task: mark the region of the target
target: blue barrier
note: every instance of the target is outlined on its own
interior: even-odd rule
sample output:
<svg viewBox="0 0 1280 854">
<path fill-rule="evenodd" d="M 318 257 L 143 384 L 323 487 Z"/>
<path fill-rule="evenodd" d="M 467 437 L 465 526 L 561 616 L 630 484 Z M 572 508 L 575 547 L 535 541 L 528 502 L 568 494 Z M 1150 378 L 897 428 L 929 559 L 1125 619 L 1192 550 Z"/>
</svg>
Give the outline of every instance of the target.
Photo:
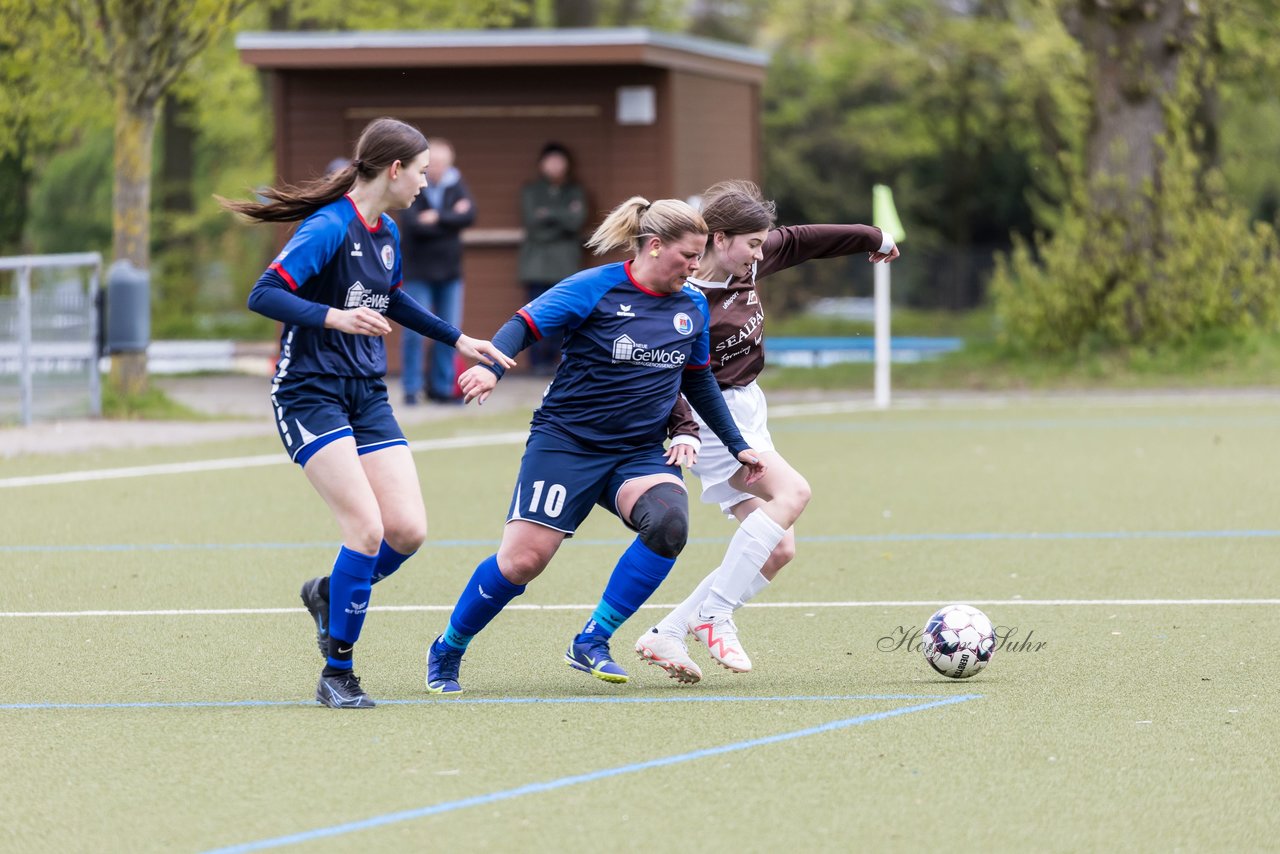
<svg viewBox="0 0 1280 854">
<path fill-rule="evenodd" d="M 765 343 L 766 359 L 769 364 L 793 367 L 820 367 L 825 365 L 852 362 L 870 363 L 874 361 L 874 336 L 856 337 L 769 337 Z M 937 358 L 944 354 L 958 351 L 963 348 L 963 339 L 952 337 L 899 336 L 890 338 L 891 360 L 895 362 L 917 362 Z"/>
</svg>

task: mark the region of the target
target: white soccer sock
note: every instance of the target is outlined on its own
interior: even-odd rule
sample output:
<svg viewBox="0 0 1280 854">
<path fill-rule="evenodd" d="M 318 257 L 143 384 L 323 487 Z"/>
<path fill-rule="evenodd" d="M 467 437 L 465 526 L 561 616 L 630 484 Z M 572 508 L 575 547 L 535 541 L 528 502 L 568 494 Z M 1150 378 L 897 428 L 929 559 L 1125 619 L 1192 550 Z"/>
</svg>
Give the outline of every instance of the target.
<svg viewBox="0 0 1280 854">
<path fill-rule="evenodd" d="M 735 610 L 742 607 L 752 600 L 770 584 L 770 580 L 761 573 L 757 573 L 735 607 Z"/>
<path fill-rule="evenodd" d="M 738 604 L 748 592 L 773 550 L 783 538 L 785 531 L 764 512 L 763 508 L 757 508 L 742 521 L 739 529 L 733 536 L 709 593 L 699 610 L 701 617 L 731 616 Z"/>
<path fill-rule="evenodd" d="M 659 632 L 666 633 L 683 639 L 688 632 L 688 623 L 696 615 L 698 608 L 706 598 L 719 569 L 708 574 L 699 584 L 691 594 L 662 620 L 656 626 Z"/>
</svg>

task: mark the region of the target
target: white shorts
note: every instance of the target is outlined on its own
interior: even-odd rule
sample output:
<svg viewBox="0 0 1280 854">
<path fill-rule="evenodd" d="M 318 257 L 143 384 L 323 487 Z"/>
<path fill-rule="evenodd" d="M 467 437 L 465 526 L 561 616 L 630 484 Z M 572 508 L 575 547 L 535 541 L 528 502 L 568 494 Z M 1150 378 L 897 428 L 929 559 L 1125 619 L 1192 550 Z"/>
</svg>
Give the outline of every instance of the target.
<svg viewBox="0 0 1280 854">
<path fill-rule="evenodd" d="M 702 489 L 701 500 L 705 503 L 717 503 L 723 512 L 731 516 L 730 508 L 754 496 L 737 490 L 728 481 L 741 465 L 695 410 L 692 415 L 699 425 L 701 444 L 697 463 L 690 470 L 700 478 Z M 762 390 L 754 380 L 750 385 L 722 390 L 728 408 L 744 439 L 750 447 L 759 452 L 774 451 L 774 446 L 767 424 L 768 406 Z"/>
</svg>

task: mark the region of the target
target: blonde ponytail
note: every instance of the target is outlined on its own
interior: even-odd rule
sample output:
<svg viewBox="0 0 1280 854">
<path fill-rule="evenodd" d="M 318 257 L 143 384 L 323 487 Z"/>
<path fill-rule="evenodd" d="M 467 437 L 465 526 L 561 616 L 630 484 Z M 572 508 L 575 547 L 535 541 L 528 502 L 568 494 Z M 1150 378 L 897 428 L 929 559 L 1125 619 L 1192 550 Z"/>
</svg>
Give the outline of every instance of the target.
<svg viewBox="0 0 1280 854">
<path fill-rule="evenodd" d="M 619 250 L 639 251 L 641 238 L 655 236 L 664 241 L 673 241 L 689 234 L 707 235 L 708 230 L 702 216 L 685 202 L 674 199 L 664 199 L 651 203 L 641 196 L 633 196 L 610 212 L 588 241 L 586 245 L 599 255 Z"/>
</svg>

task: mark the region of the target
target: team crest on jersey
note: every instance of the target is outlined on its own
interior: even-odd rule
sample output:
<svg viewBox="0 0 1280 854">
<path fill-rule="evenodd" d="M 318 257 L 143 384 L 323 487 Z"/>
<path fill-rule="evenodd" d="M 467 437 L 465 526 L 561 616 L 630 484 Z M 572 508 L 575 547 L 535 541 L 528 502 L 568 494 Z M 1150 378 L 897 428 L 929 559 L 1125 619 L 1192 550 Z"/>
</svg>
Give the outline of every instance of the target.
<svg viewBox="0 0 1280 854">
<path fill-rule="evenodd" d="M 360 281 L 356 281 L 347 291 L 344 307 L 348 309 L 364 307 L 385 313 L 389 306 L 389 295 L 377 293 L 363 285 Z"/>
<path fill-rule="evenodd" d="M 387 244 L 382 247 L 381 254 L 381 260 L 384 266 L 387 270 L 391 270 L 394 262 L 394 251 L 391 245 Z"/>
<path fill-rule="evenodd" d="M 758 304 L 759 300 L 757 294 L 754 290 L 749 293 L 745 305 L 753 305 Z"/>
<path fill-rule="evenodd" d="M 673 325 L 677 332 L 682 335 L 689 335 L 693 330 L 693 324 L 691 318 L 686 314 L 682 312 L 676 314 L 673 319 Z"/>
</svg>

